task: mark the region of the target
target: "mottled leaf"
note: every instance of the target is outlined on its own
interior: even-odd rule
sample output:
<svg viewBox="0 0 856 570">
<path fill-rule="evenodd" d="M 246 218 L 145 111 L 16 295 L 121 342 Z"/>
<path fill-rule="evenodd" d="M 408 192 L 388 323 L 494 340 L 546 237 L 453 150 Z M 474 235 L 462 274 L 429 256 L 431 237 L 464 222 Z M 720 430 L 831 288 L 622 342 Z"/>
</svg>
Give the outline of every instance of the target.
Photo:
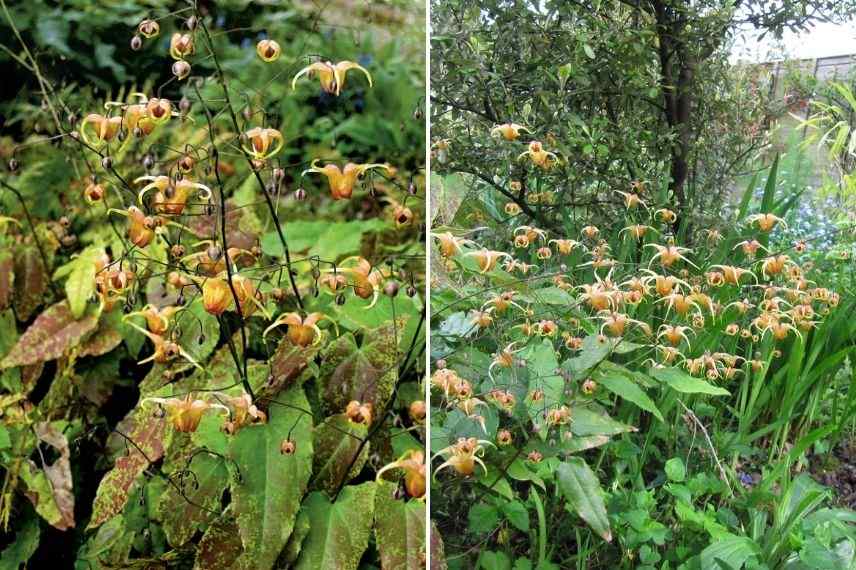
<svg viewBox="0 0 856 570">
<path fill-rule="evenodd" d="M 122 511 L 127 501 L 132 486 L 140 474 L 153 462 L 159 460 L 164 454 L 163 440 L 166 427 L 164 419 L 156 417 L 148 411 L 144 412 L 141 408 L 136 408 L 117 427 L 132 443 L 126 442 L 127 453 L 116 459 L 114 466 L 100 482 L 93 505 L 93 513 L 87 529 L 97 527 Z"/>
<path fill-rule="evenodd" d="M 226 199 L 226 220 L 227 242 L 229 246 L 248 250 L 257 244 L 258 238 L 257 228 L 254 228 L 253 217 L 247 208 L 238 208 L 232 199 Z M 202 212 L 198 215 L 189 216 L 186 221 L 187 227 L 197 236 L 204 239 L 220 239 L 219 229 L 220 215 L 218 208 L 213 208 L 210 214 Z"/>
<path fill-rule="evenodd" d="M 78 345 L 84 337 L 96 329 L 98 320 L 95 315 L 87 315 L 79 320 L 75 320 L 72 315 L 67 303 L 63 301 L 48 308 L 39 316 L 21 337 L 15 346 L 0 364 L 0 368 L 29 365 L 59 358 L 68 350 Z"/>
<path fill-rule="evenodd" d="M 445 555 L 443 540 L 435 524 L 432 521 L 430 532 L 430 566 L 431 570 L 447 570 L 448 566 Z"/>
<path fill-rule="evenodd" d="M 346 486 L 339 495 L 335 503 L 331 503 L 325 494 L 320 492 L 311 493 L 307 498 L 304 505 L 310 519 L 310 530 L 295 568 L 299 570 L 356 570 L 363 553 L 368 546 L 373 518 L 376 485 L 373 481 L 356 486 Z"/>
<path fill-rule="evenodd" d="M 66 530 L 75 526 L 74 513 L 74 498 L 70 459 L 70 452 L 67 439 L 52 423 L 42 422 L 35 425 L 35 432 L 40 441 L 54 448 L 60 456 L 51 464 L 44 463 L 41 471 L 33 461 L 29 461 L 22 470 L 22 476 L 27 486 L 26 494 L 35 507 L 38 514 L 58 530 Z"/>
<path fill-rule="evenodd" d="M 371 329 L 364 332 L 362 345 L 358 346 L 353 334 L 347 333 L 338 338 L 325 349 L 322 375 L 326 380 L 324 388 L 324 397 L 331 410 L 338 412 L 343 411 L 350 400 L 357 400 L 364 403 L 371 402 L 376 410 L 382 410 L 392 394 L 398 374 L 397 365 L 398 353 L 396 340 L 396 326 L 390 322 L 376 329 Z M 404 324 L 400 320 L 397 329 L 403 328 Z"/>
<path fill-rule="evenodd" d="M 581 457 L 571 457 L 559 465 L 556 471 L 557 484 L 560 491 L 567 501 L 569 510 L 577 513 L 592 529 L 606 541 L 611 541 L 612 537 L 606 510 L 599 481 L 594 473 Z"/>
<path fill-rule="evenodd" d="M 0 310 L 4 310 L 10 307 L 13 296 L 15 275 L 14 272 L 14 258 L 10 250 L 0 251 Z"/>
<path fill-rule="evenodd" d="M 191 479 L 187 478 L 175 482 L 181 487 L 181 493 L 175 486 L 169 485 L 161 496 L 159 504 L 159 510 L 163 528 L 169 543 L 175 547 L 181 546 L 190 540 L 198 529 L 212 522 L 220 514 L 222 495 L 229 483 L 229 475 L 223 459 L 206 453 L 198 453 L 188 466 L 195 476 Z"/>
<path fill-rule="evenodd" d="M 407 501 L 394 497 L 397 485 L 383 482 L 378 484 L 375 500 L 375 532 L 377 545 L 380 556 L 382 570 L 422 570 L 425 566 L 425 529 L 426 511 L 424 502 L 416 500 Z"/>
<path fill-rule="evenodd" d="M 272 568 L 292 532 L 296 516 L 311 473 L 312 443 L 312 417 L 301 411 L 310 408 L 302 389 L 294 388 L 279 395 L 276 400 L 281 405 L 271 404 L 267 424 L 246 427 L 238 432 L 230 442 L 229 453 L 240 472 L 240 477 L 232 483 L 233 506 L 244 550 L 239 560 L 239 566 L 256 570 L 266 570 Z M 295 453 L 289 455 L 281 453 L 281 443 L 289 437 L 296 445 Z"/>
<path fill-rule="evenodd" d="M 331 493 L 335 492 L 344 480 L 354 477 L 362 468 L 368 457 L 370 447 L 368 443 L 361 447 L 362 441 L 367 437 L 368 429 L 364 424 L 360 424 L 350 421 L 343 413 L 328 418 L 316 427 L 313 434 L 313 442 L 315 451 L 313 471 L 314 475 L 313 482 L 315 488 L 324 489 Z"/>
<path fill-rule="evenodd" d="M 16 313 L 20 321 L 28 321 L 34 312 L 43 302 L 43 296 L 48 286 L 48 276 L 45 271 L 43 263 L 39 253 L 35 246 L 23 246 L 16 252 L 14 265 L 15 281 L 15 292 L 14 305 Z"/>
<path fill-rule="evenodd" d="M 311 345 L 307 347 L 301 347 L 294 344 L 287 337 L 283 337 L 270 361 L 270 374 L 273 380 L 263 387 L 259 394 L 272 396 L 284 389 L 290 388 L 292 384 L 304 371 L 320 350 L 320 345 Z"/>
<path fill-rule="evenodd" d="M 233 515 L 228 511 L 215 520 L 208 528 L 202 537 L 197 548 L 194 570 L 228 570 L 232 568 L 235 562 L 243 553 L 243 549 L 237 524 Z"/>
</svg>

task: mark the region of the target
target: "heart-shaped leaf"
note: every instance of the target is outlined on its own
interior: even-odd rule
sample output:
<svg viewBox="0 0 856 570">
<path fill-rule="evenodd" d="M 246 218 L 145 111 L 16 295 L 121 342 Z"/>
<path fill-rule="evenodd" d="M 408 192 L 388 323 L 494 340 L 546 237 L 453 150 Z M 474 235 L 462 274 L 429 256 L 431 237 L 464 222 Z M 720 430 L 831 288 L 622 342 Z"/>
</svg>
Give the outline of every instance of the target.
<svg viewBox="0 0 856 570">
<path fill-rule="evenodd" d="M 304 505 L 310 520 L 310 530 L 297 563 L 296 570 L 356 570 L 363 553 L 368 545 L 373 520 L 376 485 L 373 481 L 356 486 L 348 486 L 344 488 L 335 502 L 331 503 L 325 494 L 320 492 L 311 493 L 307 498 Z"/>
<path fill-rule="evenodd" d="M 425 503 L 417 500 L 406 501 L 395 497 L 396 485 L 384 482 L 378 484 L 375 500 L 375 532 L 382 568 L 409 570 L 422 570 L 425 565 Z"/>
<path fill-rule="evenodd" d="M 240 472 L 232 484 L 233 507 L 244 550 L 239 561 L 240 567 L 264 570 L 272 568 L 292 532 L 296 516 L 311 473 L 312 449 L 312 415 L 302 412 L 310 407 L 302 388 L 294 388 L 279 395 L 270 405 L 268 423 L 242 428 L 229 443 L 229 454 Z M 281 447 L 283 441 L 289 439 L 296 445 L 292 454 L 282 454 Z"/>
</svg>

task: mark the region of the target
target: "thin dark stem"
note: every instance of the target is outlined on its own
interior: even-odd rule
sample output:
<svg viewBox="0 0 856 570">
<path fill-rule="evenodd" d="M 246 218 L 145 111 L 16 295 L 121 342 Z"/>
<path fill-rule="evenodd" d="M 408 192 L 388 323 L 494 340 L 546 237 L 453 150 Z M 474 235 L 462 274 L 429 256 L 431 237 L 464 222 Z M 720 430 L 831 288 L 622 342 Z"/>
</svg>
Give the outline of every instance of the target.
<svg viewBox="0 0 856 570">
<path fill-rule="evenodd" d="M 21 206 L 28 224 L 33 235 L 35 243 L 39 252 L 44 269 L 52 291 L 54 295 L 59 296 L 59 292 L 57 290 L 55 284 L 51 278 L 51 271 L 43 245 L 36 231 L 35 225 L 25 201 L 23 197 L 18 190 L 1 179 L 0 184 L 1 184 L 16 196 Z"/>
<path fill-rule="evenodd" d="M 242 146 L 238 145 L 261 188 L 266 204 L 274 222 L 284 253 L 289 281 L 299 307 L 302 311 L 304 307 L 293 273 L 290 252 L 284 231 L 275 207 L 258 170 L 253 163 L 252 159 Z M 218 80 L 224 93 L 225 105 L 232 120 L 233 126 L 238 135 L 241 131 L 235 110 L 232 104 L 226 79 L 216 54 L 211 36 L 205 23 L 203 15 L 199 13 L 198 6 L 194 5 L 199 23 L 204 35 L 217 72 Z"/>
</svg>

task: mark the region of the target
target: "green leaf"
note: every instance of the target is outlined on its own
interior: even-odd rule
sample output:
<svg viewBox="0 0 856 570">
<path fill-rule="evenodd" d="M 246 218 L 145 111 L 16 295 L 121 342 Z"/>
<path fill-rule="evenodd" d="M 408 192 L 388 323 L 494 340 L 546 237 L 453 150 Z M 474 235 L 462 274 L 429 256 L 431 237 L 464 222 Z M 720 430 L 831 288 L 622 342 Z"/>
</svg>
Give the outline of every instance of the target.
<svg viewBox="0 0 856 570">
<path fill-rule="evenodd" d="M 519 501 L 503 502 L 501 508 L 502 512 L 512 525 L 519 530 L 523 532 L 529 532 L 529 514 L 525 506 Z"/>
<path fill-rule="evenodd" d="M 426 513 L 425 502 L 417 500 L 404 501 L 395 497 L 396 484 L 382 482 L 378 484 L 375 500 L 375 534 L 382 568 L 409 570 L 420 570 L 424 569 L 425 549 L 425 529 Z"/>
<path fill-rule="evenodd" d="M 633 403 L 642 409 L 651 413 L 662 422 L 663 418 L 661 413 L 646 392 L 631 380 L 623 376 L 613 374 L 598 377 L 597 381 L 600 385 L 624 399 Z"/>
<path fill-rule="evenodd" d="M 291 252 L 306 252 L 307 256 L 320 255 L 323 259 L 337 260 L 346 255 L 359 253 L 361 246 L 363 234 L 380 231 L 389 225 L 381 219 L 374 218 L 367 220 L 353 220 L 345 222 L 333 222 L 322 220 L 307 221 L 303 220 L 289 221 L 285 226 Z M 263 252 L 269 255 L 280 257 L 284 254 L 277 232 L 268 232 L 262 237 L 261 244 Z"/>
<path fill-rule="evenodd" d="M 729 538 L 721 538 L 703 550 L 701 554 L 701 568 L 715 570 L 740 570 L 751 557 L 760 555 L 760 549 L 756 543 L 749 538 L 733 536 Z"/>
<path fill-rule="evenodd" d="M 576 406 L 571 406 L 571 431 L 576 436 L 616 435 L 622 433 L 637 431 L 637 428 L 622 423 L 615 420 L 602 411 L 594 409 L 590 407 Z"/>
<path fill-rule="evenodd" d="M 104 255 L 104 250 L 98 247 L 90 246 L 66 265 L 58 269 L 54 274 L 64 274 L 64 269 L 68 266 L 68 278 L 65 285 L 65 289 L 70 309 L 75 319 L 79 319 L 84 314 L 88 301 L 95 291 L 95 283 L 96 271 L 95 260 Z"/>
<path fill-rule="evenodd" d="M 557 483 L 560 491 L 567 500 L 569 509 L 576 513 L 600 536 L 607 541 L 611 541 L 612 536 L 600 485 L 596 476 L 583 459 L 578 457 L 573 457 L 560 464 L 556 471 Z"/>
<path fill-rule="evenodd" d="M 188 542 L 199 528 L 203 528 L 213 521 L 221 510 L 222 495 L 229 483 L 229 474 L 222 458 L 204 453 L 198 453 L 193 459 L 189 467 L 195 476 L 192 480 L 176 480 L 181 492 L 175 486 L 169 485 L 160 497 L 159 511 L 164 531 L 170 544 L 178 547 Z"/>
<path fill-rule="evenodd" d="M 499 523 L 500 514 L 498 510 L 495 506 L 484 503 L 476 503 L 469 508 L 468 515 L 468 527 L 470 532 L 481 534 L 487 533 L 493 531 Z"/>
<path fill-rule="evenodd" d="M 586 55 L 588 57 L 593 60 L 596 59 L 596 55 L 593 49 L 590 45 L 586 44 L 583 44 L 583 48 Z"/>
<path fill-rule="evenodd" d="M 686 468 L 682 459 L 676 457 L 668 460 L 665 465 L 665 472 L 669 480 L 675 482 L 679 483 L 684 481 L 686 477 Z"/>
<path fill-rule="evenodd" d="M 23 524 L 15 535 L 14 539 L 0 554 L 0 570 L 19 570 L 29 559 L 35 552 L 39 544 L 40 536 L 41 532 L 38 517 L 32 514 L 32 511 L 28 511 L 29 514 L 21 517 Z"/>
<path fill-rule="evenodd" d="M 296 516 L 310 477 L 313 449 L 311 433 L 312 417 L 301 411 L 310 407 L 302 388 L 293 388 L 277 397 L 278 404 L 270 407 L 268 424 L 248 426 L 239 431 L 229 444 L 229 453 L 240 472 L 240 478 L 233 478 L 232 487 L 233 506 L 244 550 L 239 561 L 244 567 L 265 570 L 271 569 L 292 532 Z M 290 438 L 296 445 L 295 453 L 288 455 L 281 454 L 281 443 Z"/>
<path fill-rule="evenodd" d="M 324 493 L 317 492 L 311 493 L 307 498 L 304 505 L 310 519 L 310 530 L 297 563 L 296 570 L 356 570 L 369 541 L 373 519 L 375 498 L 377 487 L 372 481 L 356 486 L 346 486 L 333 504 Z"/>
<path fill-rule="evenodd" d="M 369 455 L 370 444 L 362 445 L 363 440 L 367 438 L 368 429 L 365 425 L 350 421 L 346 415 L 339 414 L 328 418 L 314 429 L 313 442 L 315 453 L 313 461 L 313 486 L 334 493 L 343 482 L 357 475 L 362 469 Z"/>
<path fill-rule="evenodd" d="M 718 396 L 723 395 L 727 396 L 731 394 L 726 389 L 712 385 L 704 380 L 693 377 L 676 368 L 652 368 L 650 373 L 655 379 L 659 380 L 678 392 L 694 394 L 699 393 Z"/>
</svg>

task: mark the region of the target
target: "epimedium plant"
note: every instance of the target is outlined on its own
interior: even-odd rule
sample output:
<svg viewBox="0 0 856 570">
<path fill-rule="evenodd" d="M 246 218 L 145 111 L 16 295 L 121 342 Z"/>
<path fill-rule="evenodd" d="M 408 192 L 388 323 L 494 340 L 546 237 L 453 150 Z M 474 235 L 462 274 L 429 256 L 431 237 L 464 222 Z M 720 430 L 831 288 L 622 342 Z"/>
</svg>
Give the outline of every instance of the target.
<svg viewBox="0 0 856 570">
<path fill-rule="evenodd" d="M 16 30 L 16 60 L 36 78 L 51 134 L 34 135 L 6 150 L 9 172 L 0 179 L 3 213 L 0 238 L 0 387 L 0 466 L 3 478 L 0 520 L 10 537 L 0 559 L 8 567 L 63 557 L 82 568 L 166 566 L 193 568 L 357 568 L 362 562 L 386 568 L 424 567 L 425 409 L 421 384 L 425 312 L 421 291 L 424 281 L 424 133 L 421 67 L 394 55 L 396 48 L 338 39 L 319 9 L 281 27 L 265 12 L 248 28 L 229 28 L 218 14 L 194 2 L 176 10 L 153 11 L 130 30 L 129 51 L 158 53 L 172 77 L 155 88 L 149 81 L 77 110 L 71 107 L 4 5 L 7 25 Z M 232 44 L 230 37 L 248 38 L 260 33 L 249 46 Z M 60 554 L 48 543 L 56 538 L 64 545 Z"/>
<path fill-rule="evenodd" d="M 594 226 L 585 210 L 561 203 L 551 182 L 564 157 L 523 124 L 512 122 L 466 133 L 502 156 L 491 179 L 440 173 L 437 192 L 456 190 L 467 195 L 459 209 L 438 214 L 449 225 L 433 227 L 431 381 L 432 513 L 449 567 L 516 568 L 822 568 L 853 564 L 853 512 L 828 507 L 829 494 L 805 476 L 795 476 L 812 445 L 845 433 L 853 417 L 851 383 L 836 372 L 852 351 L 854 299 L 825 287 L 824 274 L 810 261 L 811 240 L 784 241 L 785 219 L 799 197 L 778 191 L 777 159 L 758 198 L 753 181 L 724 225 L 688 230 L 671 208 L 667 186 L 638 181 L 613 191 L 621 204 L 611 219 Z M 435 153 L 454 153 L 455 139 L 435 141 Z M 526 209 L 537 211 L 548 222 L 537 228 Z"/>
</svg>

